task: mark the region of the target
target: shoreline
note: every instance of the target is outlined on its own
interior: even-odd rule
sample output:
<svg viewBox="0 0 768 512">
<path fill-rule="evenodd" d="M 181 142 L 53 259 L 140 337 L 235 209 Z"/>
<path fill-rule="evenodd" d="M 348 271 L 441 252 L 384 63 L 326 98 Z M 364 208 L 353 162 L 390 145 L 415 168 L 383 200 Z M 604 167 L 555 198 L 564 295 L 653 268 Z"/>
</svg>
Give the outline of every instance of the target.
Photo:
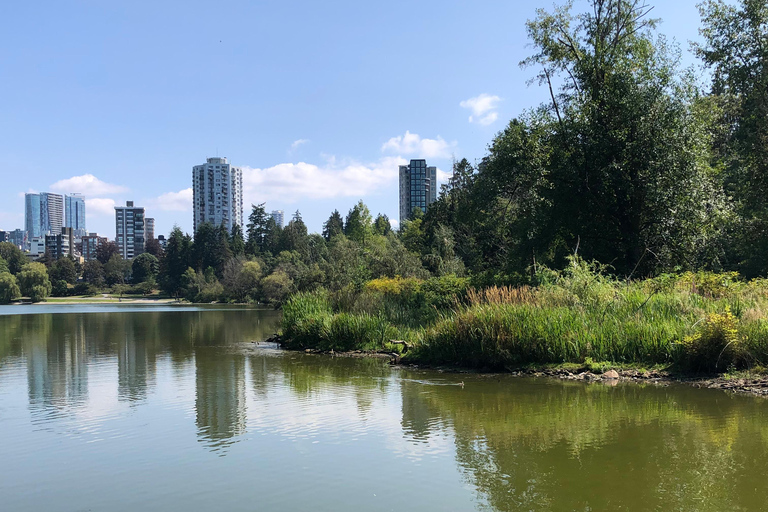
<svg viewBox="0 0 768 512">
<path fill-rule="evenodd" d="M 677 373 L 664 369 L 653 369 L 608 367 L 604 372 L 591 371 L 584 365 L 569 363 L 558 365 L 533 365 L 505 371 L 497 371 L 489 369 L 476 369 L 447 365 L 432 365 L 415 360 L 411 361 L 399 354 L 386 351 L 369 351 L 357 350 L 340 352 L 315 349 L 292 349 L 287 347 L 277 334 L 266 340 L 247 342 L 247 346 L 270 344 L 288 352 L 301 353 L 330 357 L 368 358 L 387 359 L 394 368 L 407 369 L 418 369 L 457 374 L 502 375 L 517 377 L 529 377 L 576 381 L 614 385 L 621 383 L 650 384 L 658 386 L 667 386 L 675 384 L 686 385 L 702 389 L 718 389 L 733 393 L 768 398 L 768 375 L 745 372 L 740 372 L 733 375 L 725 374 L 710 375 Z"/>
</svg>

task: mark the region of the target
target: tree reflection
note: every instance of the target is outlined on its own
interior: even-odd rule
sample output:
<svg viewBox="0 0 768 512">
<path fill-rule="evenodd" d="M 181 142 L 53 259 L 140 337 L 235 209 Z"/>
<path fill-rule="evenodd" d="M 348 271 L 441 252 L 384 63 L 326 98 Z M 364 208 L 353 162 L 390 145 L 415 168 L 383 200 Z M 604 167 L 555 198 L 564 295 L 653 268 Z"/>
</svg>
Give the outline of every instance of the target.
<svg viewBox="0 0 768 512">
<path fill-rule="evenodd" d="M 762 481 L 768 467 L 765 457 L 754 457 L 768 449 L 768 412 L 763 401 L 682 387 L 664 388 L 623 385 L 615 387 L 538 380 L 506 379 L 499 381 L 477 377 L 464 386 L 431 386 L 427 394 L 412 386 L 403 386 L 403 430 L 416 429 L 416 438 L 429 437 L 431 428 L 439 428 L 429 421 L 437 410 L 443 421 L 453 424 L 458 463 L 468 480 L 496 511 L 531 510 L 758 510 L 768 499 L 768 490 Z"/>
</svg>

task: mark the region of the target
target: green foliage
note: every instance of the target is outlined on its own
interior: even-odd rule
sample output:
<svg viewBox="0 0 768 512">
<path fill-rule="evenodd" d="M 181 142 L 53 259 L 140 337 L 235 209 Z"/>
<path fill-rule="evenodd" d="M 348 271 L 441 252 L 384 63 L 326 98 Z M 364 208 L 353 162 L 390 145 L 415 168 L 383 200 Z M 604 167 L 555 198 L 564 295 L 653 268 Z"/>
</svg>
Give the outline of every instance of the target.
<svg viewBox="0 0 768 512">
<path fill-rule="evenodd" d="M 52 287 L 45 265 L 40 263 L 32 262 L 23 266 L 17 277 L 22 296 L 29 297 L 32 302 L 39 302 L 44 300 L 51 295 Z"/>
<path fill-rule="evenodd" d="M 702 42 L 693 46 L 705 65 L 713 70 L 711 96 L 706 103 L 714 120 L 711 129 L 713 133 L 714 164 L 722 170 L 722 181 L 727 191 L 733 195 L 737 215 L 726 233 L 728 245 L 726 259 L 732 261 L 746 276 L 764 275 L 768 268 L 764 255 L 768 248 L 768 206 L 765 200 L 768 190 L 768 94 L 768 46 L 765 42 L 768 25 L 768 7 L 764 0 L 741 0 L 727 3 L 721 0 L 706 0 L 699 5 L 703 25 L 700 31 Z"/>
<path fill-rule="evenodd" d="M 222 283 L 226 295 L 237 302 L 246 302 L 250 299 L 257 297 L 259 284 L 262 276 L 262 265 L 257 261 L 243 261 L 237 258 L 232 258 L 226 265 L 222 279 Z"/>
<path fill-rule="evenodd" d="M 247 230 L 248 240 L 245 249 L 248 254 L 254 255 L 266 251 L 266 244 L 269 233 L 268 221 L 272 218 L 267 214 L 265 207 L 265 202 L 257 205 L 252 205 L 252 210 L 248 218 Z"/>
<path fill-rule="evenodd" d="M 293 281 L 283 270 L 277 270 L 262 280 L 262 294 L 265 300 L 271 304 L 280 305 L 286 300 L 293 287 Z"/>
<path fill-rule="evenodd" d="M 383 236 L 385 236 L 392 231 L 390 220 L 386 214 L 378 214 L 374 221 L 373 228 L 374 233 Z"/>
<path fill-rule="evenodd" d="M 169 237 L 169 239 L 160 266 L 159 282 L 163 290 L 170 295 L 175 297 L 181 295 L 185 287 L 184 278 L 186 272 L 192 263 L 192 241 L 188 234 L 186 235 L 175 225 Z"/>
<path fill-rule="evenodd" d="M 60 280 L 52 280 L 52 290 L 51 295 L 55 297 L 65 297 L 69 295 L 69 289 L 67 281 L 62 279 Z"/>
<path fill-rule="evenodd" d="M 90 285 L 96 288 L 100 288 L 104 286 L 105 282 L 105 275 L 103 265 L 97 260 L 90 261 L 86 261 L 83 266 L 83 280 Z"/>
<path fill-rule="evenodd" d="M 361 199 L 348 213 L 344 227 L 344 234 L 351 240 L 358 243 L 363 244 L 373 235 L 373 228 L 371 215 L 369 210 Z"/>
<path fill-rule="evenodd" d="M 119 284 L 124 284 L 130 280 L 131 272 L 131 260 L 125 260 L 118 254 L 113 254 L 107 263 L 103 266 L 105 283 L 109 286 L 113 286 Z"/>
<path fill-rule="evenodd" d="M 241 227 L 236 223 L 232 229 L 230 237 L 229 243 L 231 251 L 234 256 L 240 256 L 244 255 L 245 251 L 245 244 Z"/>
<path fill-rule="evenodd" d="M 142 283 L 149 280 L 154 280 L 159 272 L 159 260 L 154 256 L 147 253 L 143 253 L 132 260 L 132 283 Z"/>
<path fill-rule="evenodd" d="M 15 276 L 9 272 L 0 272 L 0 304 L 8 304 L 22 295 Z"/>
<path fill-rule="evenodd" d="M 697 332 L 684 338 L 681 343 L 684 361 L 688 366 L 695 370 L 722 370 L 736 363 L 742 349 L 739 337 L 738 320 L 732 313 L 729 306 L 726 306 L 723 313 L 711 313 L 706 316 Z"/>
<path fill-rule="evenodd" d="M 55 284 L 57 281 L 61 280 L 66 283 L 73 284 L 77 281 L 78 273 L 73 260 L 67 257 L 56 259 L 48 268 L 48 271 L 51 282 Z"/>
<path fill-rule="evenodd" d="M 329 241 L 338 235 L 343 234 L 344 232 L 344 225 L 343 220 L 338 210 L 334 210 L 328 220 L 324 223 L 322 235 L 326 241 Z"/>
<path fill-rule="evenodd" d="M 27 263 L 27 259 L 23 252 L 15 245 L 9 242 L 0 242 L 0 256 L 6 263 L 11 274 L 16 275 L 20 272 L 23 266 Z"/>
</svg>

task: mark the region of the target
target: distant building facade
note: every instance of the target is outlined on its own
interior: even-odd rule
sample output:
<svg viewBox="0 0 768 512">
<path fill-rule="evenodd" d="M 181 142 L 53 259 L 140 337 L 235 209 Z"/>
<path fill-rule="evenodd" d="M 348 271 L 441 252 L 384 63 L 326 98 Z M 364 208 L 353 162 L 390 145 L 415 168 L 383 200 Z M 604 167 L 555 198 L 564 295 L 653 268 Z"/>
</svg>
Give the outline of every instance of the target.
<svg viewBox="0 0 768 512">
<path fill-rule="evenodd" d="M 22 249 L 26 246 L 25 240 L 26 238 L 24 230 L 20 229 L 15 229 L 14 231 L 8 232 L 8 236 L 7 241 Z"/>
<path fill-rule="evenodd" d="M 284 226 L 284 211 L 282 210 L 274 210 L 271 212 L 271 216 L 275 222 L 275 224 L 281 228 L 281 230 Z"/>
<path fill-rule="evenodd" d="M 427 167 L 426 160 L 420 159 L 412 159 L 409 165 L 402 165 L 399 167 L 400 217 L 400 223 L 411 217 L 414 208 L 419 207 L 422 211 L 426 212 L 428 206 L 437 200 L 437 171 L 436 167 Z"/>
<path fill-rule="evenodd" d="M 199 226 L 207 222 L 217 226 L 223 225 L 230 233 L 235 225 L 243 226 L 242 177 L 242 170 L 236 167 L 232 167 L 224 157 L 207 158 L 207 163 L 193 167 L 193 228 L 196 233 Z"/>
<path fill-rule="evenodd" d="M 75 256 L 75 243 L 73 229 L 69 227 L 62 227 L 59 234 L 55 235 L 45 235 L 45 251 L 47 251 L 53 259 L 59 259 L 66 256 Z"/>
<path fill-rule="evenodd" d="M 64 195 L 64 213 L 65 217 L 63 226 L 72 228 L 75 238 L 79 239 L 87 234 L 85 214 L 85 199 L 83 195 L 79 194 Z"/>
<path fill-rule="evenodd" d="M 31 193 L 25 194 L 25 229 L 28 239 L 35 238 L 40 238 L 48 234 L 59 234 L 64 224 L 64 199 L 62 195 L 49 193 Z"/>
<path fill-rule="evenodd" d="M 159 235 L 157 238 L 158 243 L 163 250 L 165 250 L 167 248 L 167 244 L 168 242 L 164 235 Z"/>
<path fill-rule="evenodd" d="M 134 201 L 127 201 L 125 206 L 115 206 L 116 222 L 116 231 L 115 242 L 118 247 L 120 255 L 125 259 L 132 259 L 145 251 L 145 208 L 134 206 Z"/>
<path fill-rule="evenodd" d="M 46 248 L 46 241 L 45 237 L 34 237 L 28 240 L 29 255 L 32 259 L 36 259 L 44 255 Z"/>
<path fill-rule="evenodd" d="M 102 237 L 95 233 L 90 233 L 81 238 L 81 248 L 80 250 L 81 254 L 86 261 L 91 261 L 96 259 L 96 253 L 99 247 L 108 243 L 107 237 Z"/>
<path fill-rule="evenodd" d="M 145 218 L 145 242 L 155 238 L 155 218 Z"/>
</svg>

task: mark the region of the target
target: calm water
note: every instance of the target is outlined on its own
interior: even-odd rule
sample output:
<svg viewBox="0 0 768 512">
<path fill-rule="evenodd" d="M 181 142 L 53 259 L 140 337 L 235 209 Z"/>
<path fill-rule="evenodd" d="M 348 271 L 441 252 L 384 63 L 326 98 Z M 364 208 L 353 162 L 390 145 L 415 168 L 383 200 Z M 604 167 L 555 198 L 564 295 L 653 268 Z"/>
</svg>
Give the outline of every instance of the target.
<svg viewBox="0 0 768 512">
<path fill-rule="evenodd" d="M 590 384 L 398 370 L 374 360 L 339 359 L 278 351 L 243 343 L 263 339 L 275 330 L 279 317 L 275 312 L 236 308 L 101 306 L 66 306 L 0 307 L 0 509 L 7 511 L 219 511 L 465 511 L 768 510 L 768 401 L 681 386 L 666 387 Z"/>
</svg>

